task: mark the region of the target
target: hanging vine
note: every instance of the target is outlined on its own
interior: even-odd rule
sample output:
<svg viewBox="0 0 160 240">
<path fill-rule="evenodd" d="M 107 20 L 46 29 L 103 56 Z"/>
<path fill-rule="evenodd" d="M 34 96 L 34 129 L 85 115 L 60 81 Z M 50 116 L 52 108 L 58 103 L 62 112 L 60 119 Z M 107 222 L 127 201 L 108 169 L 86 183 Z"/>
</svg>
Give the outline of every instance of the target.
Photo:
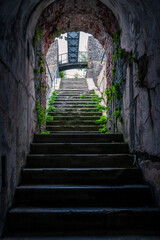
<svg viewBox="0 0 160 240">
<path fill-rule="evenodd" d="M 120 46 L 120 33 L 118 30 L 113 36 L 113 41 L 114 47 L 112 59 L 112 84 L 105 90 L 105 94 L 107 98 L 107 107 L 108 105 L 107 120 L 108 127 L 111 131 L 111 126 L 113 123 L 114 118 L 116 122 L 120 117 L 121 109 L 121 105 L 122 95 L 123 97 L 122 91 L 125 80 L 123 77 L 118 75 L 119 68 L 118 64 L 122 61 L 123 57 L 123 51 L 121 47 Z"/>
<path fill-rule="evenodd" d="M 39 28 L 36 28 L 34 37 L 33 38 L 33 46 L 35 50 L 36 60 L 36 65 L 34 69 L 35 82 L 36 100 L 36 109 L 37 115 L 38 131 L 41 132 L 45 126 L 46 118 L 46 109 L 44 105 L 45 105 L 44 96 L 46 93 L 46 83 L 44 82 L 45 66 L 45 60 L 44 55 L 41 51 L 43 35 L 43 31 Z"/>
</svg>

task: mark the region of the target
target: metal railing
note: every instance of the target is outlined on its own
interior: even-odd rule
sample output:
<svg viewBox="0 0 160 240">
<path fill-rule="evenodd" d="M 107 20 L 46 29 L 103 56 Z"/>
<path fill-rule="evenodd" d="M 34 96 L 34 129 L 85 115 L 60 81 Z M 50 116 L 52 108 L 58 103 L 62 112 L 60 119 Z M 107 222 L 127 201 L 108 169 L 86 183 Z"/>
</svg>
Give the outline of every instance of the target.
<svg viewBox="0 0 160 240">
<path fill-rule="evenodd" d="M 58 61 L 59 65 L 68 63 L 72 63 L 73 62 L 69 62 L 68 55 L 68 53 L 62 53 L 64 54 L 59 54 L 58 59 Z M 78 54 L 78 62 L 88 62 L 88 53 L 85 51 L 79 51 Z"/>
<path fill-rule="evenodd" d="M 57 78 L 58 78 L 60 77 L 59 72 L 59 67 L 57 67 L 55 71 L 53 77 L 50 71 L 49 67 L 47 63 L 47 61 L 45 61 L 47 69 L 47 79 L 49 75 L 50 79 L 51 79 L 51 87 L 47 81 L 47 94 L 46 98 L 49 99 L 50 95 L 53 90 L 55 90 L 57 82 Z"/>
<path fill-rule="evenodd" d="M 48 65 L 46 61 L 47 73 L 47 78 L 49 74 L 51 81 L 51 89 L 54 85 L 54 90 L 55 88 L 56 83 L 57 85 L 57 78 L 59 78 L 59 67 L 57 67 L 53 76 L 53 78 L 51 73 Z"/>
</svg>

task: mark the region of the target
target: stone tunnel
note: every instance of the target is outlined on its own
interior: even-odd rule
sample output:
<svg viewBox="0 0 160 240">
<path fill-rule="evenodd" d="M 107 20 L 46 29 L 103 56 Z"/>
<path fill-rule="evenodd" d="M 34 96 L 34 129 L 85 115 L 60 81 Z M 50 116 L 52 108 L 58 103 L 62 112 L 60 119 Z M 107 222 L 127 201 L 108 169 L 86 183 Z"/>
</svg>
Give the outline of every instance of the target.
<svg viewBox="0 0 160 240">
<path fill-rule="evenodd" d="M 6 213 L 12 203 L 16 187 L 19 182 L 20 173 L 21 169 L 25 164 L 32 140 L 37 129 L 36 110 L 36 94 L 34 80 L 34 71 L 37 61 L 37 57 L 36 52 L 40 49 L 45 56 L 49 47 L 59 33 L 59 29 L 62 33 L 76 31 L 83 31 L 91 34 L 101 43 L 105 50 L 108 61 L 107 74 L 110 75 L 112 70 L 110 64 L 112 60 L 113 50 L 113 36 L 116 31 L 120 31 L 120 46 L 122 50 L 126 55 L 123 62 L 122 70 L 125 74 L 125 86 L 123 94 L 123 106 L 122 110 L 123 126 L 123 132 L 125 140 L 129 144 L 130 150 L 142 169 L 146 181 L 153 187 L 156 198 L 160 205 L 160 91 L 160 19 L 160 4 L 159 0 L 133 0 L 131 1 L 125 0 L 50 0 L 46 1 L 42 0 L 7 0 L 1 1 L 0 12 L 0 71 L 1 75 L 0 82 L 0 218 L 3 223 Z M 37 26 L 42 29 L 43 35 L 43 41 L 38 46 L 35 52 L 33 44 L 33 40 Z M 137 76 L 142 75 L 139 80 Z"/>
</svg>

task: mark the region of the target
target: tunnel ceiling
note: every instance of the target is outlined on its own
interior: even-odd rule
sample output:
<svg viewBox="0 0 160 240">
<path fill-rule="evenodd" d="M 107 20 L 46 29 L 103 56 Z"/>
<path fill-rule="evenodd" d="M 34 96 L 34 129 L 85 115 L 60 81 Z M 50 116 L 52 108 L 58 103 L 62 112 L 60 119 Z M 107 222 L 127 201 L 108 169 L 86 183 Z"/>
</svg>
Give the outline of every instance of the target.
<svg viewBox="0 0 160 240">
<path fill-rule="evenodd" d="M 122 30 L 121 40 L 122 46 L 127 50 L 134 50 L 134 35 L 138 34 L 140 35 L 135 37 L 144 37 L 141 35 L 145 34 L 150 37 L 153 37 L 149 27 L 151 27 L 150 23 L 152 22 L 152 29 L 156 28 L 160 18 L 159 14 L 160 8 L 159 0 L 152 0 L 154 1 L 146 0 L 130 0 L 132 1 L 124 0 L 101 0 L 104 4 L 112 10 L 118 21 L 119 25 Z M 1 0 L 0 2 L 1 6 L 0 11 L 0 18 L 1 26 L 0 37 L 2 40 L 7 38 L 8 31 L 14 32 L 16 36 L 20 31 L 25 38 L 26 34 L 27 28 L 29 29 L 29 33 L 33 36 L 35 29 L 35 27 L 39 17 L 45 8 L 53 2 L 53 0 L 46 1 L 42 0 L 6 0 L 5 1 Z M 157 31 L 157 36 L 155 36 L 155 41 L 160 38 L 160 31 Z M 8 27 L 12 21 L 12 25 L 9 29 Z"/>
</svg>

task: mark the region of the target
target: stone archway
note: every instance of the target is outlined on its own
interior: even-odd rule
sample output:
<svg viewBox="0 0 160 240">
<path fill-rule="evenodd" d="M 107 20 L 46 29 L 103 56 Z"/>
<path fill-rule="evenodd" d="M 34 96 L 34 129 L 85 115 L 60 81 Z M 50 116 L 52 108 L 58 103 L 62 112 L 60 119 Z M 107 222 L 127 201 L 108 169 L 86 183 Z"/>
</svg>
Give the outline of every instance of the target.
<svg viewBox="0 0 160 240">
<path fill-rule="evenodd" d="M 36 57 L 40 54 L 40 50 L 46 57 L 46 54 L 50 45 L 58 34 L 61 33 L 76 31 L 81 31 L 89 33 L 93 35 L 102 45 L 106 52 L 107 58 L 107 66 L 106 66 L 108 78 L 108 82 L 112 83 L 112 62 L 113 48 L 114 44 L 112 38 L 115 33 L 119 31 L 118 23 L 112 11 L 108 8 L 102 3 L 96 0 L 94 1 L 77 1 L 79 2 L 74 1 L 56 1 L 49 5 L 42 13 L 38 20 L 37 24 L 37 28 L 41 33 L 42 42 L 36 44 L 40 46 L 35 48 L 39 50 L 36 53 Z M 45 106 L 45 97 L 42 92 L 42 105 Z M 36 88 L 36 95 L 40 94 Z M 44 85 L 45 83 L 45 77 L 43 76 Z M 35 38 L 38 38 L 35 34 Z M 39 59 L 36 60 L 39 62 Z"/>
</svg>

